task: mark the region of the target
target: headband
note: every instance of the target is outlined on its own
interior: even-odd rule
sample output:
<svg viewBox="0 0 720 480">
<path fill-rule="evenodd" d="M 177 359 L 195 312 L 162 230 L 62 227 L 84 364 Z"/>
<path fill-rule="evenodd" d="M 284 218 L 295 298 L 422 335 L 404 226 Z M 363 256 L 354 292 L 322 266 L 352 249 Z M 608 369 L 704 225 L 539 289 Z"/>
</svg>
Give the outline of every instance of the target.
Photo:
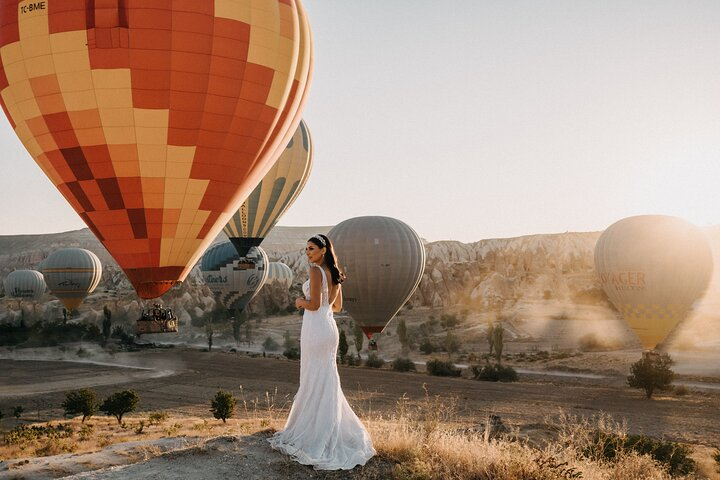
<svg viewBox="0 0 720 480">
<path fill-rule="evenodd" d="M 319 241 L 322 245 L 324 248 L 326 245 L 326 241 L 318 234 L 317 234 L 312 237 L 313 238 Z"/>
</svg>

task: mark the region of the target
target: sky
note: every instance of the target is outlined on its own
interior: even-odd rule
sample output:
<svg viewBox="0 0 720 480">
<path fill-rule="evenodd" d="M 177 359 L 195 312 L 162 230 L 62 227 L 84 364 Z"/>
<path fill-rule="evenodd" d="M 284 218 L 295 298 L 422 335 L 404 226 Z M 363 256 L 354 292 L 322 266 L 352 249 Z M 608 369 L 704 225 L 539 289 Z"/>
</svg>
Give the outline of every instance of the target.
<svg viewBox="0 0 720 480">
<path fill-rule="evenodd" d="M 359 215 L 386 215 L 405 221 L 427 240 L 456 240 L 467 242 L 540 233 L 602 230 L 623 217 L 645 214 L 678 215 L 700 226 L 720 225 L 720 17 L 720 1 L 570 1 L 471 0 L 304 0 L 313 33 L 315 60 L 312 83 L 304 116 L 313 138 L 314 168 L 303 192 L 278 224 L 289 226 L 332 225 Z M 86 226 L 25 151 L 6 120 L 0 118 L 0 235 L 61 232 Z"/>
</svg>

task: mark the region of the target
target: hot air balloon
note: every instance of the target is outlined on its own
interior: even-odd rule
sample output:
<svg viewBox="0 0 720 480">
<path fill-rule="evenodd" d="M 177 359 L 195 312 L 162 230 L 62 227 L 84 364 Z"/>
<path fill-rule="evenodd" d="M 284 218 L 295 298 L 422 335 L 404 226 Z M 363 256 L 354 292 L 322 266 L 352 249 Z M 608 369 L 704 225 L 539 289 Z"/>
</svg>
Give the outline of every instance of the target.
<svg viewBox="0 0 720 480">
<path fill-rule="evenodd" d="M 77 309 L 88 294 L 92 293 L 99 283 L 102 275 L 102 267 L 99 259 L 93 252 L 79 248 L 67 248 L 57 250 L 51 254 L 42 262 L 40 269 L 50 292 L 60 300 L 68 311 Z"/>
<path fill-rule="evenodd" d="M 374 333 L 382 332 L 387 324 L 412 295 L 421 280 L 425 265 L 425 250 L 421 240 L 415 231 L 402 221 L 393 218 L 378 216 L 367 216 L 348 219 L 335 226 L 327 235 L 332 242 L 341 267 L 348 277 L 343 284 L 343 306 L 371 341 Z"/>
<path fill-rule="evenodd" d="M 201 271 L 206 284 L 215 295 L 219 302 L 228 309 L 242 311 L 258 293 L 267 279 L 269 262 L 266 254 L 262 248 L 253 246 L 245 257 L 240 257 L 231 242 L 224 242 L 211 247 L 205 254 L 201 261 Z"/>
<path fill-rule="evenodd" d="M 311 77 L 312 45 L 307 19 L 300 0 L 252 0 L 171 2 L 165 0 L 87 1 L 42 1 L 0 0 L 0 103 L 15 132 L 37 163 L 118 263 L 143 299 L 156 298 L 185 278 L 198 258 L 276 161 L 299 123 Z"/>
<path fill-rule="evenodd" d="M 278 262 L 270 262 L 268 269 L 268 277 L 266 282 L 267 284 L 276 283 L 283 285 L 287 288 L 291 288 L 294 275 L 292 269 L 284 263 Z"/>
<path fill-rule="evenodd" d="M 263 240 L 304 188 L 312 167 L 312 146 L 310 134 L 305 123 L 301 122 L 292 138 L 276 163 L 244 202 L 225 227 L 224 231 L 235 246 L 239 255 L 244 256 L 252 246 L 259 246 Z"/>
<path fill-rule="evenodd" d="M 36 301 L 40 299 L 45 291 L 46 285 L 43 276 L 40 272 L 33 270 L 16 270 L 9 273 L 4 282 L 4 286 L 5 294 L 10 298 L 20 300 L 25 300 Z"/>
<path fill-rule="evenodd" d="M 609 226 L 598 239 L 594 253 L 595 266 L 602 286 L 611 301 L 636 333 L 644 349 L 655 349 L 679 323 L 687 317 L 695 302 L 702 297 L 709 283 L 713 266 L 711 249 L 703 232 L 695 226 L 680 218 L 657 215 L 643 215 L 623 219 Z"/>
</svg>

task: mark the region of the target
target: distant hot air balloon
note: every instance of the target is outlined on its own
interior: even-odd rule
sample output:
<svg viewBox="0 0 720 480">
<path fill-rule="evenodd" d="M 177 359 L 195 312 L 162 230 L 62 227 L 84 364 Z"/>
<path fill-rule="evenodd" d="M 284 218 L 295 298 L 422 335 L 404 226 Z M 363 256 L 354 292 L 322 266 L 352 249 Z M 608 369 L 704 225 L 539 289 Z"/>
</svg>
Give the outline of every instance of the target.
<svg viewBox="0 0 720 480">
<path fill-rule="evenodd" d="M 611 301 L 636 333 L 644 349 L 654 349 L 689 313 L 694 303 L 703 296 L 711 276 L 713 265 L 711 249 L 703 232 L 695 226 L 679 218 L 659 215 L 643 215 L 623 219 L 609 226 L 598 239 L 595 249 L 595 265 L 601 284 Z"/>
<path fill-rule="evenodd" d="M 299 124 L 311 77 L 312 42 L 305 12 L 299 0 L 197 0 L 173 3 L 166 0 L 86 1 L 42 1 L 0 0 L 0 103 L 15 132 L 37 163 L 118 263 L 143 299 L 156 298 L 185 278 L 199 257 L 275 162 Z"/>
<path fill-rule="evenodd" d="M 102 267 L 99 259 L 93 252 L 79 248 L 65 248 L 57 250 L 51 254 L 42 262 L 40 269 L 50 292 L 62 302 L 66 309 L 70 311 L 78 308 L 88 294 L 92 293 L 99 283 L 102 275 Z"/>
<path fill-rule="evenodd" d="M 252 246 L 259 246 L 263 240 L 304 188 L 312 167 L 312 144 L 310 135 L 305 123 L 301 121 L 300 125 L 275 164 L 237 211 L 223 230 L 235 246 L 240 256 L 244 256 Z"/>
<path fill-rule="evenodd" d="M 33 270 L 16 270 L 9 273 L 4 282 L 5 295 L 12 299 L 36 301 L 40 299 L 45 291 L 46 285 L 43 276 L 40 272 Z"/>
<path fill-rule="evenodd" d="M 279 283 L 283 285 L 287 288 L 291 288 L 294 275 L 292 269 L 284 263 L 278 262 L 269 262 L 267 284 L 275 283 Z"/>
<path fill-rule="evenodd" d="M 343 306 L 371 340 L 374 333 L 381 332 L 389 322 L 412 295 L 421 280 L 425 265 L 425 250 L 421 240 L 415 231 L 402 221 L 393 218 L 378 216 L 365 216 L 346 220 L 332 228 L 327 235 L 333 244 L 341 267 L 348 277 L 343 284 Z"/>
<path fill-rule="evenodd" d="M 252 247 L 245 257 L 240 258 L 231 242 L 225 242 L 209 248 L 201 260 L 201 271 L 206 284 L 222 305 L 231 310 L 243 310 L 247 305 L 258 293 L 266 281 L 268 274 L 268 257 L 261 247 Z"/>
</svg>

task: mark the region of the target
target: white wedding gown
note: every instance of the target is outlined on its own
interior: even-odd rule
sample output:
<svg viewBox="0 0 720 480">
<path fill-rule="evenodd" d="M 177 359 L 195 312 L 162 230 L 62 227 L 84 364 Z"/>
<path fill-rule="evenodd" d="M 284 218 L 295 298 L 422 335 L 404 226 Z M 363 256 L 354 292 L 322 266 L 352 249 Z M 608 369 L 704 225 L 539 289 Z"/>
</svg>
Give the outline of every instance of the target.
<svg viewBox="0 0 720 480">
<path fill-rule="evenodd" d="M 323 268 L 313 264 L 322 271 L 321 305 L 317 311 L 305 310 L 301 330 L 301 350 L 300 383 L 285 428 L 269 439 L 271 446 L 289 455 L 301 464 L 310 465 L 319 470 L 351 469 L 358 465 L 363 465 L 376 453 L 367 431 L 348 403 L 341 388 L 336 362 L 336 357 L 339 335 L 328 299 L 327 279 Z M 309 299 L 309 280 L 302 286 L 305 297 Z"/>
</svg>

